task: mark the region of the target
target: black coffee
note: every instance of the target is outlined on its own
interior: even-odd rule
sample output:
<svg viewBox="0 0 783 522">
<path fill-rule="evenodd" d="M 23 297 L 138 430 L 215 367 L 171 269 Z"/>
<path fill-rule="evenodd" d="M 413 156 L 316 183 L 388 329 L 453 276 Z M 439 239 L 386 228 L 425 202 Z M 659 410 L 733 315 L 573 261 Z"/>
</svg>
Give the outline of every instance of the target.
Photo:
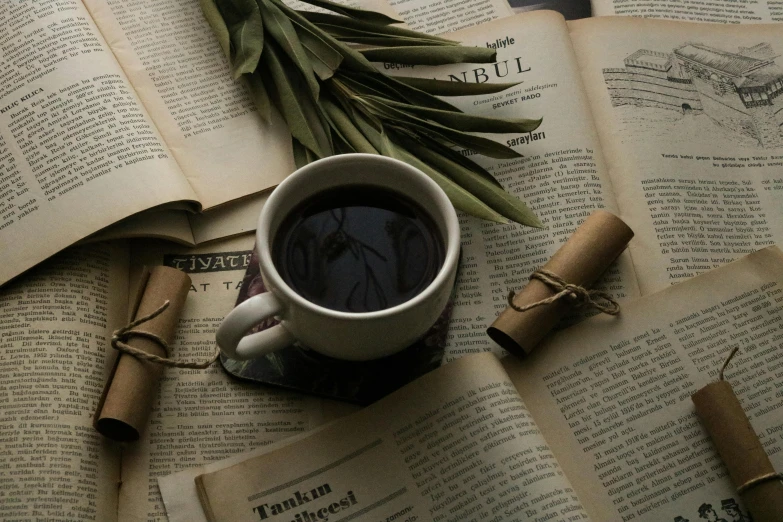
<svg viewBox="0 0 783 522">
<path fill-rule="evenodd" d="M 409 300 L 427 287 L 433 280 L 443 264 L 445 252 L 443 240 L 432 218 L 411 200 L 393 191 L 369 186 L 355 185 L 325 191 L 304 201 L 286 217 L 275 235 L 272 247 L 273 260 L 278 271 L 292 289 L 309 301 L 330 309 L 348 312 L 368 312 L 389 308 Z"/>
</svg>

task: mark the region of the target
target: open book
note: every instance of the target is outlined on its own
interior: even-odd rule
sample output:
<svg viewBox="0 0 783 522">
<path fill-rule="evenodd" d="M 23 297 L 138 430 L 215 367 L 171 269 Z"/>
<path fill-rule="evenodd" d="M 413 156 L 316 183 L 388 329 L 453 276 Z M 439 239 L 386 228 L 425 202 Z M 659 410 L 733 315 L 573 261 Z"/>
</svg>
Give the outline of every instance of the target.
<svg viewBox="0 0 783 522">
<path fill-rule="evenodd" d="M 263 123 L 242 84 L 232 81 L 225 58 L 200 9 L 198 0 L 178 0 L 162 3 L 139 0 L 38 0 L 0 4 L 0 167 L 0 285 L 72 243 L 139 212 L 156 209 L 155 215 L 138 218 L 100 237 L 161 237 L 192 245 L 220 236 L 252 229 L 262 199 L 256 198 L 238 211 L 223 211 L 213 220 L 192 217 L 194 211 L 210 209 L 270 189 L 294 169 L 289 133 L 281 117 L 275 112 L 269 124 Z M 485 0 L 470 6 L 434 9 L 424 5 L 402 6 L 406 16 L 418 27 L 434 32 L 456 29 L 509 14 L 504 0 Z M 362 7 L 396 15 L 384 0 L 362 0 Z M 296 8 L 313 10 L 312 6 L 291 0 Z M 354 0 L 338 0 L 342 3 L 357 4 Z"/>
<path fill-rule="evenodd" d="M 476 114 L 510 117 L 544 117 L 541 127 L 532 133 L 501 137 L 525 158 L 499 161 L 472 155 L 510 192 L 526 200 L 546 226 L 542 230 L 462 219 L 463 261 L 446 358 L 497 348 L 484 334 L 484 329 L 506 305 L 507 291 L 523 287 L 529 274 L 549 259 L 580 222 L 596 208 L 605 208 L 618 214 L 636 233 L 628 251 L 605 276 L 602 287 L 620 298 L 633 298 L 659 290 L 766 246 L 783 241 L 783 136 L 779 94 L 783 92 L 782 26 L 701 24 L 619 17 L 590 18 L 566 23 L 557 13 L 538 11 L 498 20 L 453 34 L 465 43 L 498 47 L 498 63 L 491 65 L 404 68 L 398 74 L 458 81 L 505 81 L 522 83 L 496 95 L 449 100 L 464 110 Z"/>
<path fill-rule="evenodd" d="M 316 399 L 243 383 L 231 379 L 216 365 L 207 370 L 165 369 L 160 394 L 141 440 L 124 446 L 101 437 L 92 426 L 92 417 L 116 353 L 108 344 L 113 331 L 127 324 L 129 304 L 136 294 L 136 282 L 144 265 L 164 264 L 188 271 L 193 282 L 172 348 L 172 356 L 180 360 L 205 361 L 214 353 L 214 332 L 223 316 L 232 308 L 251 253 L 254 237 L 246 235 L 192 250 L 157 241 L 104 243 L 69 248 L 0 290 L 0 520 L 137 521 L 166 519 L 156 484 L 156 477 L 272 443 L 310 429 L 321 422 L 321 403 Z"/>
<path fill-rule="evenodd" d="M 195 242 L 184 210 L 208 209 L 271 188 L 293 169 L 288 132 L 279 116 L 267 125 L 260 120 L 243 86 L 231 80 L 225 59 L 196 2 L 184 1 L 162 4 L 105 0 L 48 0 L 31 2 L 4 2 L 0 9 L 0 39 L 3 43 L 0 89 L 0 239 L 2 245 L 1 284 L 68 245 L 133 214 L 155 207 L 181 210 L 159 214 L 157 234 L 191 244 Z"/>
<path fill-rule="evenodd" d="M 591 0 L 593 15 L 598 16 L 616 15 L 700 22 L 740 24 L 752 24 L 776 22 L 783 22 L 783 4 L 776 0 L 764 0 L 749 2 L 738 2 L 730 0 L 713 0 L 709 1 L 691 0 L 684 0 L 673 2 L 654 2 L 634 0 Z"/>
<path fill-rule="evenodd" d="M 209 520 L 288 522 L 292 520 L 432 520 L 437 521 L 592 520 L 601 522 L 695 520 L 710 508 L 729 521 L 726 509 L 732 505 L 746 513 L 713 446 L 693 410 L 690 394 L 716 378 L 722 362 L 733 345 L 742 349 L 725 372 L 777 469 L 783 465 L 783 398 L 778 384 L 783 376 L 783 352 L 778 348 L 783 318 L 783 252 L 773 247 L 674 287 L 625 305 L 620 317 L 599 316 L 557 334 L 525 360 L 509 358 L 501 362 L 488 353 L 461 358 L 425 376 L 366 409 L 274 451 L 262 450 L 231 465 L 217 463 L 160 480 L 171 520 L 201 520 L 193 498 L 193 475 Z"/>
</svg>

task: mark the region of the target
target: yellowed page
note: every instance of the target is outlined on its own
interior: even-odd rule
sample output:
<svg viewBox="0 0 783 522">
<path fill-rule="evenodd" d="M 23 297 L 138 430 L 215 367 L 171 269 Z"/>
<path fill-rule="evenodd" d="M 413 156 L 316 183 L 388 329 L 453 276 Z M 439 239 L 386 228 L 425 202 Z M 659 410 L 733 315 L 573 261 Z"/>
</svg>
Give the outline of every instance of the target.
<svg viewBox="0 0 783 522">
<path fill-rule="evenodd" d="M 122 476 L 119 505 L 119 520 L 146 520 L 166 516 L 157 485 L 157 477 L 240 453 L 310 429 L 320 418 L 320 400 L 242 382 L 230 378 L 217 363 L 207 370 L 166 369 L 161 384 L 158 404 L 153 407 L 150 423 L 140 441 L 128 446 L 123 453 Z M 200 361 L 209 358 L 215 351 L 214 334 L 224 315 L 233 307 L 250 255 L 254 239 L 250 234 L 229 240 L 210 244 L 195 250 L 152 241 L 137 241 L 132 251 L 132 273 L 138 273 L 141 266 L 162 264 L 182 268 L 192 267 L 196 270 L 189 272 L 193 285 L 181 317 L 171 356 L 180 360 Z"/>
<path fill-rule="evenodd" d="M 669 289 L 625 305 L 619 318 L 597 317 L 558 334 L 524 361 L 507 360 L 506 368 L 593 520 L 608 522 L 634 520 L 645 522 L 680 519 L 699 520 L 701 506 L 708 503 L 723 516 L 721 504 L 731 498 L 740 500 L 707 434 L 695 414 L 690 394 L 717 378 L 721 365 L 733 346 L 741 347 L 725 373 L 777 470 L 783 468 L 783 398 L 779 387 L 783 374 L 783 352 L 780 348 L 783 301 L 783 253 L 774 246 Z"/>
<path fill-rule="evenodd" d="M 437 34 L 454 31 L 481 24 L 496 19 L 511 16 L 513 13 L 506 0 L 479 0 L 468 2 L 461 0 L 441 0 L 437 1 L 417 0 L 389 0 L 390 4 L 406 22 L 411 29 L 432 34 Z"/>
<path fill-rule="evenodd" d="M 92 427 L 92 417 L 115 354 L 109 345 L 110 333 L 127 320 L 126 298 L 128 291 L 128 252 L 124 245 L 101 244 L 68 249 L 0 290 L 0 520 L 35 520 L 116 521 L 119 448 L 99 435 Z"/>
<path fill-rule="evenodd" d="M 530 274 L 549 259 L 593 210 L 603 208 L 617 213 L 618 209 L 564 19 L 555 12 L 539 11 L 505 18 L 449 35 L 470 45 L 498 47 L 497 63 L 436 67 L 406 67 L 396 71 L 390 63 L 380 65 L 396 74 L 472 82 L 521 82 L 516 86 L 495 95 L 448 98 L 449 102 L 471 114 L 509 118 L 544 118 L 541 126 L 533 133 L 489 136 L 511 146 L 525 157 L 511 160 L 496 160 L 473 153 L 470 158 L 486 168 L 510 193 L 526 202 L 544 224 L 543 230 L 514 224 L 500 225 L 461 215 L 462 259 L 451 329 L 446 350 L 446 360 L 485 350 L 502 351 L 485 334 L 486 329 L 507 305 L 506 297 L 510 289 L 518 290 L 525 285 Z M 598 284 L 620 299 L 639 295 L 629 255 L 623 254 Z"/>
<path fill-rule="evenodd" d="M 650 293 L 774 243 L 783 241 L 783 142 L 781 100 L 783 73 L 778 56 L 783 50 L 783 25 L 731 26 L 609 17 L 576 21 L 569 25 L 622 216 L 637 233 L 630 247 L 643 295 Z"/>
<path fill-rule="evenodd" d="M 131 214 L 176 200 L 195 200 L 195 196 L 81 2 L 77 0 L 45 1 L 36 2 L 3 2 L 0 6 L 0 39 L 4 42 L 0 76 L 0 277 L 1 284 L 76 241 Z"/>
<path fill-rule="evenodd" d="M 433 372 L 358 413 L 332 423 L 307 438 L 267 454 L 201 477 L 200 481 L 213 510 L 212 520 L 252 521 L 261 519 L 282 520 L 327 518 L 371 520 L 510 520 L 524 516 L 556 518 L 566 515 L 580 521 L 583 511 L 571 488 L 495 356 L 486 353 L 463 358 Z"/>
<path fill-rule="evenodd" d="M 168 144 L 188 180 L 206 209 L 274 186 L 294 170 L 289 133 L 281 117 L 275 111 L 270 123 L 264 123 L 258 115 L 249 96 L 241 84 L 232 80 L 226 60 L 196 1 L 159 2 L 148 0 L 83 0 Z"/>
<path fill-rule="evenodd" d="M 615 0 L 591 0 L 593 16 L 603 16 L 616 15 L 698 22 L 705 22 L 731 24 L 747 24 L 777 22 L 783 21 L 783 4 L 778 0 L 759 0 L 739 2 L 735 0 L 687 0 L 665 1 Z"/>
</svg>

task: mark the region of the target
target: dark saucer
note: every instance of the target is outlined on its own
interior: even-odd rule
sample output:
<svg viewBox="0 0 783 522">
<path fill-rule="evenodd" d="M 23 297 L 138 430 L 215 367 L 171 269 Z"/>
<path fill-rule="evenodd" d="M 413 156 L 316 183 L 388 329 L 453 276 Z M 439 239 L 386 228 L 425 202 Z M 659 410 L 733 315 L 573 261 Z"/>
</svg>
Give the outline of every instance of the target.
<svg viewBox="0 0 783 522">
<path fill-rule="evenodd" d="M 246 361 L 236 361 L 221 354 L 220 360 L 223 367 L 230 375 L 240 379 L 334 399 L 365 405 L 372 403 L 426 373 L 441 365 L 452 306 L 451 300 L 437 321 L 423 337 L 404 350 L 390 356 L 365 362 L 344 361 L 329 357 L 302 346 L 292 346 L 257 359 Z M 257 256 L 254 251 L 240 289 L 237 304 L 266 290 L 258 272 Z M 260 331 L 278 323 L 274 320 L 268 320 L 250 331 Z"/>
</svg>

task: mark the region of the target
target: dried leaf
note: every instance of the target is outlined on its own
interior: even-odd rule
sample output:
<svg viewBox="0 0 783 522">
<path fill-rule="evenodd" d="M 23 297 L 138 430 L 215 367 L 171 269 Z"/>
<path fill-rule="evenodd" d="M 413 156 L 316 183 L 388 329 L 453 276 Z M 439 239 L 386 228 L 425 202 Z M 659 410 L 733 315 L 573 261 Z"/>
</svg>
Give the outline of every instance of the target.
<svg viewBox="0 0 783 522">
<path fill-rule="evenodd" d="M 394 78 L 385 75 L 377 71 L 371 73 L 357 72 L 349 72 L 339 71 L 340 78 L 346 77 L 361 85 L 367 87 L 369 91 L 362 91 L 357 88 L 357 92 L 364 94 L 375 95 L 379 92 L 396 101 L 404 102 L 436 109 L 447 110 L 458 110 L 456 107 L 436 97 L 424 92 L 396 81 Z"/>
<path fill-rule="evenodd" d="M 459 164 L 428 148 L 412 140 L 403 138 L 404 145 L 415 155 L 439 171 L 445 173 L 448 177 L 474 195 L 498 213 L 518 223 L 528 226 L 542 228 L 542 224 L 531 210 L 519 199 L 510 195 L 506 191 Z"/>
<path fill-rule="evenodd" d="M 262 56 L 262 61 L 269 71 L 269 78 L 264 77 L 264 81 L 271 97 L 276 103 L 288 125 L 291 134 L 318 157 L 325 157 L 332 154 L 332 150 L 329 137 L 318 110 L 300 76 L 294 72 L 290 66 L 288 68 L 283 65 L 282 51 L 278 50 L 273 42 L 268 42 L 266 50 Z"/>
<path fill-rule="evenodd" d="M 243 74 L 254 72 L 263 50 L 264 40 L 263 26 L 258 5 L 254 0 L 222 0 L 219 7 L 229 34 L 230 46 L 230 61 L 232 74 L 235 80 Z"/>
<path fill-rule="evenodd" d="M 367 139 L 359 130 L 341 108 L 327 99 L 322 99 L 321 103 L 324 108 L 326 113 L 330 120 L 356 152 L 378 154 L 378 152 Z"/>
<path fill-rule="evenodd" d="M 230 47 L 230 38 L 228 29 L 221 13 L 217 5 L 214 0 L 200 0 L 200 5 L 205 18 L 214 32 L 227 60 L 231 60 Z"/>
<path fill-rule="evenodd" d="M 422 119 L 410 114 L 374 100 L 365 98 L 357 98 L 361 103 L 366 105 L 370 110 L 388 120 L 390 125 L 408 130 L 415 129 L 419 132 L 434 137 L 438 137 L 457 146 L 469 149 L 494 158 L 505 159 L 522 157 L 519 153 L 507 146 L 489 139 L 473 135 L 441 125 L 435 122 Z"/>
<path fill-rule="evenodd" d="M 320 86 L 316 78 L 310 61 L 289 18 L 273 4 L 268 0 L 259 0 L 258 4 L 263 16 L 263 24 L 269 36 L 271 36 L 301 72 L 311 91 L 315 100 L 319 100 Z"/>
<path fill-rule="evenodd" d="M 393 151 L 391 156 L 419 169 L 434 180 L 445 192 L 454 206 L 458 209 L 480 218 L 506 224 L 508 220 L 474 195 L 447 177 L 400 146 L 393 144 Z"/>
<path fill-rule="evenodd" d="M 412 46 L 402 48 L 390 47 L 360 50 L 359 52 L 368 60 L 372 62 L 382 62 L 413 65 L 426 65 L 430 66 L 463 63 L 492 63 L 496 57 L 496 50 L 484 47 L 442 46 Z"/>
<path fill-rule="evenodd" d="M 251 96 L 259 114 L 264 122 L 270 123 L 271 119 L 271 105 L 267 91 L 261 78 L 258 69 L 251 74 L 248 74 L 243 76 L 246 80 Z"/>
<path fill-rule="evenodd" d="M 491 94 L 497 93 L 520 84 L 522 82 L 512 83 L 494 83 L 490 82 L 478 83 L 419 78 L 400 76 L 395 76 L 396 80 L 409 86 L 437 96 L 469 96 Z"/>
<path fill-rule="evenodd" d="M 332 77 L 343 61 L 343 55 L 318 35 L 300 26 L 296 26 L 300 28 L 296 31 L 301 43 L 310 59 L 313 70 L 321 80 L 326 80 Z"/>
<path fill-rule="evenodd" d="M 384 14 L 372 11 L 365 10 L 335 3 L 328 0 L 301 0 L 304 2 L 351 18 L 385 25 L 399 23 L 403 23 L 403 21 L 392 18 Z"/>
<path fill-rule="evenodd" d="M 403 111 L 408 112 L 425 119 L 434 121 L 453 129 L 468 132 L 497 133 L 524 133 L 531 132 L 540 126 L 542 120 L 492 118 L 467 114 L 460 111 L 447 111 L 417 106 L 384 99 L 374 96 L 367 96 L 366 99 L 373 99 L 379 102 Z"/>
<path fill-rule="evenodd" d="M 296 168 L 298 169 L 318 159 L 313 153 L 298 140 L 292 137 L 292 145 L 294 161 Z"/>
</svg>

